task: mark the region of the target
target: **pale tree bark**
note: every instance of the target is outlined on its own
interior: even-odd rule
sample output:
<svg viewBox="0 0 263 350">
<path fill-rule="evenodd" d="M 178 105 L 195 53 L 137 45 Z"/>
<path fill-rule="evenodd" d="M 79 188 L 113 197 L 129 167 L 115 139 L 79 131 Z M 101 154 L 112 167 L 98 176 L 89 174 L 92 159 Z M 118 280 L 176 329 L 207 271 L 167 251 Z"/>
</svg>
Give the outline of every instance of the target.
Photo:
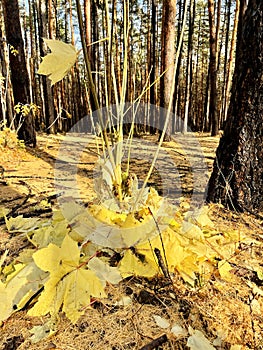
<svg viewBox="0 0 263 350">
<path fill-rule="evenodd" d="M 263 90 L 262 80 L 263 72 L 263 47 L 262 43 L 263 31 L 263 4 L 262 0 L 250 0 L 248 4 L 247 10 L 243 18 L 242 29 L 240 33 L 233 81 L 232 92 L 225 130 L 216 153 L 216 157 L 212 174 L 209 182 L 207 200 L 213 202 L 220 202 L 224 205 L 236 210 L 243 211 L 263 211 L 263 134 L 262 130 L 263 118 L 263 100 L 262 102 Z"/>
<path fill-rule="evenodd" d="M 171 96 L 171 92 L 173 87 L 174 68 L 175 54 L 175 32 L 176 10 L 176 2 L 173 0 L 163 0 L 162 30 L 162 37 L 161 60 L 161 67 L 162 73 L 165 72 L 160 82 L 160 107 L 163 107 L 164 109 L 168 109 L 169 104 Z M 169 141 L 171 132 L 171 121 L 170 119 L 166 132 L 165 141 Z M 161 115 L 159 129 L 160 127 L 160 136 L 164 125 L 164 117 L 165 116 Z"/>
<path fill-rule="evenodd" d="M 92 51 L 91 40 L 92 42 L 91 35 L 92 22 L 91 20 L 91 0 L 84 0 L 84 14 L 85 32 L 85 39 L 87 47 L 88 55 L 90 61 L 91 63 L 92 53 L 91 49 Z"/>
</svg>

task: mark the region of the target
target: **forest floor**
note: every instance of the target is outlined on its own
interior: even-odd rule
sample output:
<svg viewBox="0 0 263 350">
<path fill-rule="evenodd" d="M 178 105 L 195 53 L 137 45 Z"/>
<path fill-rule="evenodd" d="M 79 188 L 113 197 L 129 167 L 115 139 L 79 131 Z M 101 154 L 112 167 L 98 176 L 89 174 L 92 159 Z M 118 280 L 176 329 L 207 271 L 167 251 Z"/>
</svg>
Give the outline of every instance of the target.
<svg viewBox="0 0 263 350">
<path fill-rule="evenodd" d="M 211 345 L 202 346 L 197 343 L 190 346 L 192 350 L 229 349 L 233 350 L 252 349 L 263 350 L 263 226 L 261 220 L 250 214 L 241 214 L 227 210 L 219 205 L 209 205 L 209 215 L 218 233 L 235 232 L 246 239 L 237 243 L 235 252 L 230 260 L 232 278 L 224 278 L 216 273 L 208 280 L 200 276 L 200 283 L 195 287 L 188 286 L 180 276 L 174 276 L 173 286 L 162 279 L 149 280 L 137 277 L 124 280 L 118 285 L 108 285 L 107 290 L 109 298 L 101 302 L 97 302 L 89 308 L 76 324 L 72 324 L 65 316 L 61 315 L 57 331 L 53 336 L 33 345 L 30 340 L 32 326 L 44 324 L 48 317 L 29 317 L 26 310 L 16 312 L 0 326 L 0 350 L 27 349 L 87 350 L 92 349 L 114 350 L 123 349 L 164 349 L 188 349 L 187 342 L 191 333 L 208 339 Z M 19 149 L 15 147 L 6 147 L 1 150 L 0 163 L 4 170 L 0 185 L 0 207 L 4 207 L 11 216 L 37 217 L 46 218 L 52 216 L 52 209 L 57 207 L 58 188 L 54 182 L 54 169 L 63 137 L 59 135 L 54 136 L 38 135 L 38 145 L 36 149 Z M 173 141 L 164 145 L 165 155 L 163 164 L 156 168 L 148 183 L 164 195 L 176 198 L 178 191 L 172 191 L 178 184 L 178 180 L 174 185 L 174 179 L 181 179 L 182 196 L 186 197 L 186 202 L 190 200 L 192 190 L 190 168 L 179 146 Z M 95 143 L 91 141 L 77 162 L 77 180 L 80 200 L 87 204 L 95 200 L 96 194 L 93 187 L 94 165 L 97 160 Z M 0 258 L 7 248 L 9 252 L 8 258 L 14 258 L 24 248 L 30 245 L 25 236 L 10 234 L 7 230 L 3 219 L 1 219 L 0 232 Z M 206 134 L 197 134 L 209 171 L 211 171 L 214 157 L 219 138 L 213 138 Z M 131 164 L 132 169 L 142 182 L 149 164 L 149 157 L 142 157 Z M 153 136 L 145 136 L 144 141 L 155 143 Z M 177 169 L 178 173 L 171 171 L 172 163 Z M 167 175 L 163 186 L 162 172 Z M 153 341 L 162 336 L 161 340 L 154 345 Z M 156 316 L 160 316 L 162 321 L 156 323 Z M 204 173 L 203 180 L 208 181 L 208 175 Z M 128 301 L 121 305 L 120 300 Z M 70 144 L 69 149 L 64 151 L 71 153 Z M 165 318 L 168 324 L 162 324 Z"/>
</svg>

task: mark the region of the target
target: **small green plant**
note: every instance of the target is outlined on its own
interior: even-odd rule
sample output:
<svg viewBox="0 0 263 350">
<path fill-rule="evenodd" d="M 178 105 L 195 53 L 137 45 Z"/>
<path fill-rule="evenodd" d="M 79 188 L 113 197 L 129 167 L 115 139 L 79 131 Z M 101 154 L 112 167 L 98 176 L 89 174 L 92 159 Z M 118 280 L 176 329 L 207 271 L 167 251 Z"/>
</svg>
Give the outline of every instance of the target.
<svg viewBox="0 0 263 350">
<path fill-rule="evenodd" d="M 17 56 L 19 52 L 14 46 L 10 45 L 9 48 L 10 46 L 10 52 L 13 54 L 11 55 Z"/>
<path fill-rule="evenodd" d="M 16 131 L 11 129 L 12 128 L 7 127 L 5 122 L 1 122 L 3 123 L 0 123 L 0 148 L 7 148 L 11 149 L 18 148 L 25 148 L 25 146 L 24 141 L 18 139 Z"/>
<path fill-rule="evenodd" d="M 39 108 L 36 104 L 32 103 L 28 104 L 23 104 L 19 102 L 19 103 L 14 106 L 14 111 L 15 109 L 16 114 L 20 114 L 24 117 L 27 117 L 30 113 L 34 116 L 36 116 L 39 110 Z"/>
</svg>

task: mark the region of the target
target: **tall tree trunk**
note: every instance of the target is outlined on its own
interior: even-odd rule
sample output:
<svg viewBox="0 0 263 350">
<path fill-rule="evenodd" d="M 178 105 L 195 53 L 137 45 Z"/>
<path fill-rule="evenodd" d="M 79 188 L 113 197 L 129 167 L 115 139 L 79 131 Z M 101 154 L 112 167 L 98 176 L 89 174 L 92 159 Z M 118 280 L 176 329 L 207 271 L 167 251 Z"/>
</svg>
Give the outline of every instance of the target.
<svg viewBox="0 0 263 350">
<path fill-rule="evenodd" d="M 170 101 L 173 81 L 174 71 L 175 49 L 175 32 L 176 10 L 176 2 L 173 0 L 163 0 L 163 6 L 162 29 L 162 40 L 161 57 L 161 61 L 162 73 L 166 72 L 162 77 L 160 83 L 160 106 L 167 110 Z M 170 120 L 167 127 L 165 141 L 169 141 L 171 132 L 171 120 Z M 165 116 L 161 115 L 160 122 L 160 136 L 164 127 Z"/>
<path fill-rule="evenodd" d="M 92 23 L 91 18 L 91 0 L 84 0 L 84 14 L 85 32 L 85 40 L 87 45 L 88 57 L 91 63 L 92 53 L 92 48 L 91 44 L 92 38 L 91 40 L 92 31 L 91 27 Z"/>
<path fill-rule="evenodd" d="M 17 50 L 17 54 L 10 53 L 10 59 L 11 79 L 13 91 L 14 101 L 15 104 L 21 103 L 26 104 L 30 104 L 30 95 L 29 76 L 27 70 L 21 29 L 20 22 L 18 0 L 4 0 L 2 1 L 4 17 L 6 38 L 8 45 L 13 46 Z M 19 139 L 24 140 L 26 144 L 36 146 L 36 136 L 33 116 L 29 113 L 24 119 L 22 126 L 18 129 L 18 135 Z"/>
<path fill-rule="evenodd" d="M 262 43 L 263 31 L 263 4 L 262 0 L 250 0 L 243 21 L 238 44 L 239 49 L 237 52 L 231 99 L 224 134 L 220 141 L 216 154 L 213 171 L 209 182 L 207 200 L 214 202 L 219 202 L 233 209 L 243 211 L 250 210 L 263 210 L 263 135 L 262 131 L 263 117 L 263 100 L 262 102 L 263 90 L 262 80 L 263 72 L 263 47 Z"/>
<path fill-rule="evenodd" d="M 52 91 L 51 84 L 50 80 L 45 76 L 41 76 L 42 81 L 43 93 L 42 97 L 44 101 L 43 105 L 44 107 L 45 125 L 47 131 L 52 133 L 55 132 L 55 125 L 53 124 L 55 119 L 54 112 L 54 103 Z M 44 43 L 42 38 L 48 38 L 48 12 L 47 5 L 46 1 L 42 0 L 38 0 L 38 7 L 39 37 L 39 41 L 40 53 L 41 57 L 45 56 L 46 52 Z"/>
<path fill-rule="evenodd" d="M 239 6 L 240 0 L 236 0 L 236 9 L 234 23 L 234 27 L 233 27 L 231 43 L 229 58 L 228 63 L 226 81 L 225 91 L 224 108 L 224 113 L 223 117 L 225 121 L 226 120 L 228 108 L 230 91 L 231 83 L 231 79 L 232 75 L 234 58 L 234 54 L 236 47 L 237 30 L 238 26 L 239 10 Z"/>
<path fill-rule="evenodd" d="M 185 108 L 184 119 L 183 128 L 182 132 L 185 133 L 187 132 L 189 122 L 189 118 L 191 101 L 191 96 L 192 74 L 192 63 L 193 45 L 192 38 L 193 40 L 194 22 L 194 16 L 195 0 L 190 0 L 189 13 L 189 21 L 188 42 L 188 52 L 187 57 L 186 74 L 186 78 L 185 99 Z"/>
<path fill-rule="evenodd" d="M 217 52 L 216 33 L 215 21 L 214 10 L 214 0 L 208 0 L 209 23 L 210 31 L 210 95 L 209 114 L 212 128 L 211 133 L 212 137 L 213 136 L 217 135 L 219 131 L 219 124 L 217 112 L 217 59 L 216 50 Z"/>
<path fill-rule="evenodd" d="M 224 13 L 225 19 L 225 43 L 224 58 L 223 79 L 222 89 L 221 96 L 222 96 L 221 103 L 221 117 L 219 121 L 219 128 L 223 128 L 223 125 L 226 118 L 226 101 L 227 103 L 226 97 L 227 99 L 226 92 L 227 85 L 228 67 L 228 60 L 229 40 L 230 25 L 231 11 L 231 4 L 232 0 L 225 0 L 225 15 Z"/>
<path fill-rule="evenodd" d="M 155 96 L 156 84 L 154 84 L 154 82 L 156 78 L 156 11 L 157 7 L 156 0 L 152 0 L 151 7 L 152 11 L 151 20 L 151 45 L 150 52 L 148 52 L 149 56 L 149 63 L 150 81 L 150 85 L 152 85 L 150 89 L 150 103 L 151 105 L 155 105 Z M 153 135 L 156 133 L 156 128 L 154 127 L 155 123 L 155 118 L 157 117 L 155 114 L 155 110 L 153 107 L 151 112 L 150 110 L 150 134 Z"/>
<path fill-rule="evenodd" d="M 175 83 L 174 100 L 174 107 L 173 105 L 174 113 L 174 119 L 173 123 L 172 132 L 177 131 L 181 131 L 181 120 L 180 113 L 181 105 L 180 107 L 181 102 L 180 79 L 180 72 L 182 60 L 182 54 L 183 46 L 182 44 L 179 54 L 178 61 L 176 69 Z M 184 7 L 182 1 L 183 0 L 179 0 L 178 8 L 179 8 L 178 20 L 177 29 L 177 51 L 178 49 L 179 41 L 182 28 L 183 13 L 183 9 Z M 186 0 L 183 1 L 186 2 Z"/>
<path fill-rule="evenodd" d="M 13 120 L 13 107 L 12 96 L 9 88 L 8 87 L 10 83 L 9 64 L 8 60 L 6 56 L 7 48 L 6 49 L 7 44 L 5 41 L 1 41 L 0 44 L 0 73 L 5 79 L 1 81 L 0 92 L 1 111 L 0 113 L 1 121 L 3 121 L 7 123 L 7 125 L 10 125 L 12 120 Z M 4 37 L 2 30 L 3 27 L 2 16 L 0 18 L 0 38 Z M 2 12 L 1 3 L 0 5 L 0 10 L 2 14 Z"/>
</svg>

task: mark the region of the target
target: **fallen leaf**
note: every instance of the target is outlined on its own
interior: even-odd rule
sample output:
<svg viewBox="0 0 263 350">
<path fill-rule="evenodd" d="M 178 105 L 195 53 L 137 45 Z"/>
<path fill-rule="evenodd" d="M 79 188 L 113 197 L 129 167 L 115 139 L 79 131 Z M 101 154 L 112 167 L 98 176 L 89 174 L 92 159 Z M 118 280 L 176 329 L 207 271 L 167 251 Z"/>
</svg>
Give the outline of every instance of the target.
<svg viewBox="0 0 263 350">
<path fill-rule="evenodd" d="M 106 281 L 110 283 L 115 284 L 119 283 L 122 279 L 121 275 L 119 271 L 116 267 L 112 267 L 98 258 L 94 257 L 89 261 L 88 266 L 97 276 L 99 278 L 103 285 L 106 285 Z"/>
<path fill-rule="evenodd" d="M 153 315 L 153 317 L 158 327 L 162 328 L 163 329 L 169 328 L 170 326 L 170 325 L 169 321 L 158 315 Z"/>
<path fill-rule="evenodd" d="M 220 260 L 218 264 L 218 268 L 221 278 L 229 282 L 233 280 L 234 276 L 231 272 L 233 269 L 231 265 L 226 261 L 224 260 Z"/>
<path fill-rule="evenodd" d="M 117 301 L 114 303 L 114 305 L 119 306 L 127 306 L 131 304 L 132 304 L 132 299 L 128 296 L 124 296 L 122 297 Z"/>
<path fill-rule="evenodd" d="M 30 332 L 32 335 L 30 338 L 30 339 L 32 343 L 36 343 L 48 337 L 53 335 L 56 332 L 54 328 L 54 323 L 50 320 L 45 323 L 45 324 L 37 326 L 34 326 L 30 331 Z M 53 349 L 51 348 L 49 347 L 49 349 Z"/>
<path fill-rule="evenodd" d="M 51 243 L 45 248 L 39 250 L 33 254 L 33 259 L 39 268 L 50 273 L 49 278 L 45 284 L 44 289 L 35 305 L 28 311 L 28 315 L 33 316 L 43 316 L 50 312 L 53 315 L 57 315 L 60 309 L 65 313 L 72 323 L 75 323 L 84 312 L 84 307 L 89 306 L 91 297 L 100 298 L 106 297 L 103 284 L 93 271 L 87 269 L 80 264 L 80 252 L 77 242 L 73 240 L 67 235 L 63 241 L 61 247 Z"/>
<path fill-rule="evenodd" d="M 119 270 L 123 278 L 125 278 L 133 275 L 135 276 L 139 276 L 151 278 L 157 274 L 159 270 L 157 265 L 156 264 L 146 260 L 142 261 L 134 254 L 130 251 L 132 250 L 127 250 L 124 254 L 124 256 L 120 262 L 119 265 Z"/>
<path fill-rule="evenodd" d="M 181 228 L 181 232 L 183 235 L 189 239 L 203 240 L 204 238 L 203 232 L 202 231 L 199 227 L 195 225 L 190 222 L 186 221 L 184 221 Z"/>
<path fill-rule="evenodd" d="M 190 326 L 189 328 L 189 333 L 192 335 L 188 338 L 187 342 L 187 346 L 190 347 L 191 350 L 216 350 L 211 344 L 207 338 L 206 338 L 202 332 L 198 330 L 193 330 Z"/>
<path fill-rule="evenodd" d="M 47 45 L 48 45 L 52 52 L 46 55 L 41 62 L 39 67 L 38 74 L 47 75 L 51 81 L 51 85 L 53 85 L 57 82 L 63 79 L 64 77 L 69 71 L 75 63 L 78 57 L 78 53 L 73 45 L 65 43 L 61 41 L 48 39 L 43 39 Z"/>
<path fill-rule="evenodd" d="M 188 333 L 184 328 L 179 325 L 175 324 L 171 329 L 171 333 L 176 337 L 186 336 Z"/>
<path fill-rule="evenodd" d="M 37 228 L 40 222 L 41 221 L 37 218 L 25 218 L 21 215 L 18 216 L 13 218 L 13 217 L 10 218 L 6 220 L 6 226 L 9 232 L 9 233 L 13 233 L 17 232 L 22 233 L 27 233 Z"/>
</svg>

